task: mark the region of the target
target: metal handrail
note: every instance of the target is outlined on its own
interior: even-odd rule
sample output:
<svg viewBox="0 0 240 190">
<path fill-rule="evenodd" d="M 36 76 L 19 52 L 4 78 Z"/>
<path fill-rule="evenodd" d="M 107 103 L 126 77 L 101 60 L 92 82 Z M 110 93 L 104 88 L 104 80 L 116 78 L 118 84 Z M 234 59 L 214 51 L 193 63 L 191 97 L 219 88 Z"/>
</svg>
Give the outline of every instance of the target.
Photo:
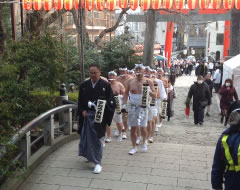
<svg viewBox="0 0 240 190">
<path fill-rule="evenodd" d="M 15 144 L 25 136 L 28 132 L 32 130 L 36 127 L 42 122 L 46 119 L 50 117 L 52 114 L 56 114 L 57 113 L 62 112 L 71 108 L 77 109 L 77 105 L 75 104 L 69 104 L 67 105 L 63 105 L 50 110 L 44 113 L 43 113 L 28 123 L 22 128 L 14 135 L 13 136 L 10 141 L 9 144 Z M 7 151 L 5 146 L 1 147 L 0 148 L 0 159 L 2 159 L 4 155 L 5 155 Z"/>
</svg>

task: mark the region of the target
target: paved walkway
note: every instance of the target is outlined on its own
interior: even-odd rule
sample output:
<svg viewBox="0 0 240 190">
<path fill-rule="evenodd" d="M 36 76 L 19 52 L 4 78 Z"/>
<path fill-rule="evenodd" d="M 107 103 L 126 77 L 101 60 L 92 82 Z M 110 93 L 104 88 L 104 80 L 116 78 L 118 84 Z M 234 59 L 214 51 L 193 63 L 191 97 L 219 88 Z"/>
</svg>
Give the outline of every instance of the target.
<svg viewBox="0 0 240 190">
<path fill-rule="evenodd" d="M 145 153 L 138 152 L 134 157 L 127 154 L 131 147 L 129 139 L 118 143 L 114 136 L 111 143 L 107 144 L 104 151 L 103 162 L 103 172 L 98 175 L 92 173 L 93 165 L 84 159 L 77 156 L 78 146 L 78 141 L 71 142 L 60 148 L 47 158 L 43 162 L 30 176 L 19 190 L 90 190 L 103 189 L 126 190 L 184 190 L 211 189 L 210 179 L 210 175 L 213 156 L 217 139 L 224 129 L 219 123 L 220 117 L 215 94 L 213 98 L 212 114 L 210 118 L 205 118 L 205 122 L 203 126 L 197 126 L 193 125 L 192 115 L 187 119 L 184 114 L 184 102 L 190 86 L 197 77 L 183 76 L 177 79 L 176 87 L 177 93 L 177 98 L 175 102 L 175 115 L 170 122 L 164 121 L 164 125 L 155 137 L 155 142 L 149 146 L 149 151 Z"/>
</svg>

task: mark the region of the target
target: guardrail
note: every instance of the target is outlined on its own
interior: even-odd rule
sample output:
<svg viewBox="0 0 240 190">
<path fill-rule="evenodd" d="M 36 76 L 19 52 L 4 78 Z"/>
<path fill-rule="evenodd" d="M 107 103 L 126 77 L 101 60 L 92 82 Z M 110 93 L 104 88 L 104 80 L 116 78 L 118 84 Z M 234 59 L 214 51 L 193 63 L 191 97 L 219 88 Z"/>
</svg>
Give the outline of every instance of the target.
<svg viewBox="0 0 240 190">
<path fill-rule="evenodd" d="M 14 144 L 18 146 L 19 150 L 15 158 L 13 158 L 14 161 L 19 160 L 23 161 L 25 167 L 28 167 L 30 158 L 39 150 L 44 146 L 53 146 L 57 138 L 63 135 L 71 135 L 73 132 L 73 127 L 76 122 L 77 125 L 78 121 L 77 116 L 78 116 L 77 111 L 77 105 L 71 104 L 67 104 L 69 105 L 64 105 L 60 106 L 41 114 L 36 118 L 31 121 L 18 131 L 11 139 L 10 144 Z M 0 159 L 2 159 L 6 154 L 8 150 L 4 147 L 0 147 Z M 31 139 L 33 133 L 37 134 Z M 35 149 L 33 154 L 32 150 L 33 146 Z M 41 145 L 40 146 L 35 146 L 37 143 Z M 4 176 L 0 176 L 0 178 L 2 177 Z M 41 144 L 40 142 L 41 139 Z"/>
</svg>

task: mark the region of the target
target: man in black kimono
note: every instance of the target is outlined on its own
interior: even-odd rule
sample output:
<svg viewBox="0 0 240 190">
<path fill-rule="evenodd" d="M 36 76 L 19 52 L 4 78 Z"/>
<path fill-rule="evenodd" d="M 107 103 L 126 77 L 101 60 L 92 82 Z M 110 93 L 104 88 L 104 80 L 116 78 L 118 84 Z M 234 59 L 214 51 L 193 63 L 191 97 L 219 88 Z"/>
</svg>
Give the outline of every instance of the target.
<svg viewBox="0 0 240 190">
<path fill-rule="evenodd" d="M 104 80 L 100 77 L 101 73 L 100 68 L 98 64 L 93 64 L 89 66 L 89 72 L 90 78 L 82 83 L 81 83 L 79 91 L 78 107 L 79 113 L 79 131 L 81 138 L 79 146 L 79 156 L 82 156 L 86 158 L 91 162 L 95 163 L 95 167 L 92 173 L 100 173 L 102 169 L 101 163 L 103 147 L 103 143 L 107 124 L 110 126 L 113 116 L 115 109 L 115 102 L 112 90 L 110 84 Z M 95 120 L 96 107 L 98 100 L 105 100 L 106 102 L 103 118 L 101 123 L 96 123 Z"/>
</svg>

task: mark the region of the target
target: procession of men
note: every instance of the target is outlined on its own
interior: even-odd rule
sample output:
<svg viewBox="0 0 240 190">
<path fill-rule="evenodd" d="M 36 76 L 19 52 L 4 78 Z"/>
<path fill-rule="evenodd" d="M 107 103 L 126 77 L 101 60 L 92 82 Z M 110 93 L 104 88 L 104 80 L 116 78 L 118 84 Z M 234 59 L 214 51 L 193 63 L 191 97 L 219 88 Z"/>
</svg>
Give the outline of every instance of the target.
<svg viewBox="0 0 240 190">
<path fill-rule="evenodd" d="M 129 134 L 131 138 L 131 143 L 128 154 L 133 155 L 139 151 L 143 152 L 147 152 L 150 143 L 154 143 L 154 136 L 158 129 L 162 124 L 162 118 L 165 118 L 167 113 L 167 96 L 168 80 L 164 77 L 164 73 L 161 68 L 153 69 L 148 66 L 144 66 L 141 64 L 136 64 L 134 68 L 130 70 L 124 65 L 119 68 L 119 77 L 116 71 L 108 71 L 108 79 L 101 76 L 101 71 L 100 66 L 96 64 L 89 65 L 89 72 L 90 78 L 86 80 L 80 85 L 78 106 L 80 118 L 80 127 L 79 132 L 80 134 L 79 155 L 85 157 L 89 161 L 94 163 L 95 167 L 93 173 L 97 174 L 102 171 L 102 167 L 101 163 L 103 151 L 106 142 L 110 144 L 112 135 L 111 126 L 112 122 L 116 124 L 117 129 L 114 133 L 119 143 L 124 139 L 128 139 L 128 130 L 131 130 Z"/>
</svg>

